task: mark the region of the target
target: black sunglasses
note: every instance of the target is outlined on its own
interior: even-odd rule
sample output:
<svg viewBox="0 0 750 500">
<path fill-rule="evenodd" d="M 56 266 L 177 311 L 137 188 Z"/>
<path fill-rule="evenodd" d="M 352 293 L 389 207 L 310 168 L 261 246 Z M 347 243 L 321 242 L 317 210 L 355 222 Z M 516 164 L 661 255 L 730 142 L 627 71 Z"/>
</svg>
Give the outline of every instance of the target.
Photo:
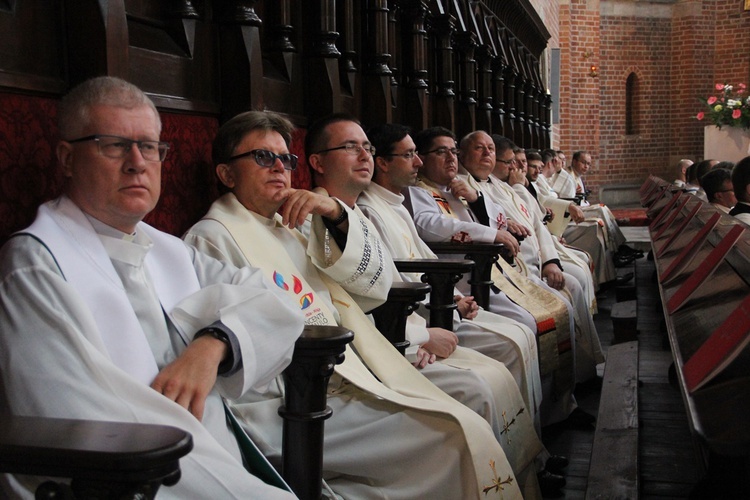
<svg viewBox="0 0 750 500">
<path fill-rule="evenodd" d="M 272 167 L 277 159 L 279 159 L 286 170 L 295 170 L 297 165 L 298 159 L 296 155 L 290 153 L 282 154 L 276 154 L 270 151 L 262 149 L 256 149 L 227 158 L 226 163 L 242 158 L 252 156 L 258 165 L 264 167 Z"/>
</svg>

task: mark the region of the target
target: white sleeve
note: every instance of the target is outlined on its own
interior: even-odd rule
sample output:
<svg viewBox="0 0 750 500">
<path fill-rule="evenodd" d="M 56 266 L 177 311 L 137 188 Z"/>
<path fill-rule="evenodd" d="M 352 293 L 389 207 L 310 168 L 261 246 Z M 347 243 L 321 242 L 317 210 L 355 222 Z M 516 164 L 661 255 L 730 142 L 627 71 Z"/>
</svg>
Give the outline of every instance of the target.
<svg viewBox="0 0 750 500">
<path fill-rule="evenodd" d="M 273 379 L 290 363 L 295 343 L 304 326 L 304 318 L 300 311 L 278 287 L 272 285 L 258 268 L 246 267 L 238 268 L 228 263 L 219 261 L 192 248 L 193 261 L 202 289 L 179 303 L 171 313 L 171 318 L 187 331 L 195 331 L 218 320 L 236 335 L 243 364 L 238 372 L 230 376 L 217 378 L 217 388 L 225 397 L 236 398 L 251 389 L 262 392 Z"/>
<path fill-rule="evenodd" d="M 342 204 L 348 215 L 348 226 L 346 246 L 342 252 L 325 226 L 320 216 L 313 216 L 307 254 L 318 269 L 343 287 L 357 302 L 364 311 L 369 311 L 386 301 L 396 272 L 392 258 L 381 240 L 377 231 L 357 207 L 352 209 Z"/>
<path fill-rule="evenodd" d="M 408 187 L 405 196 L 405 205 L 412 215 L 420 237 L 427 242 L 449 242 L 454 235 L 460 232 L 466 232 L 474 242 L 491 243 L 495 241 L 497 230 L 475 222 L 467 222 L 446 216 L 441 212 L 431 194 L 425 189 L 418 187 Z"/>
</svg>

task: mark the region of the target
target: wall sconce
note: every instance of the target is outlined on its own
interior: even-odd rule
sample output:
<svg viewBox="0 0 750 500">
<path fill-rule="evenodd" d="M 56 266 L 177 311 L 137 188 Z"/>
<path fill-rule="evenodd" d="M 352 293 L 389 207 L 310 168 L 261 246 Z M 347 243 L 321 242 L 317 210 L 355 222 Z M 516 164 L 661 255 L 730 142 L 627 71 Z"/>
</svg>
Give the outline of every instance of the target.
<svg viewBox="0 0 750 500">
<path fill-rule="evenodd" d="M 588 75 L 592 78 L 597 78 L 599 73 L 598 70 L 598 66 L 594 64 L 590 65 Z M 593 56 L 593 52 L 589 51 L 585 51 L 583 54 L 583 59 L 586 61 Z"/>
</svg>

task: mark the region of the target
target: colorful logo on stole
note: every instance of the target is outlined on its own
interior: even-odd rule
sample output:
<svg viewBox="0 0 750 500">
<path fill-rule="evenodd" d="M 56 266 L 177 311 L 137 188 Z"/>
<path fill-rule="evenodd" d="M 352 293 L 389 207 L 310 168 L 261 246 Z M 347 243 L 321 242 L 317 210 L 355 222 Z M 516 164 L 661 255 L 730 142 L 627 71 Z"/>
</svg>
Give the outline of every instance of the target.
<svg viewBox="0 0 750 500">
<path fill-rule="evenodd" d="M 290 291 L 289 285 L 279 271 L 274 271 L 273 278 L 274 283 L 280 288 L 286 291 Z M 314 301 L 314 296 L 312 292 L 309 292 L 299 297 L 299 303 L 302 310 L 306 309 L 311 306 Z M 292 291 L 295 295 L 299 295 L 303 288 L 301 280 L 292 274 Z"/>
</svg>

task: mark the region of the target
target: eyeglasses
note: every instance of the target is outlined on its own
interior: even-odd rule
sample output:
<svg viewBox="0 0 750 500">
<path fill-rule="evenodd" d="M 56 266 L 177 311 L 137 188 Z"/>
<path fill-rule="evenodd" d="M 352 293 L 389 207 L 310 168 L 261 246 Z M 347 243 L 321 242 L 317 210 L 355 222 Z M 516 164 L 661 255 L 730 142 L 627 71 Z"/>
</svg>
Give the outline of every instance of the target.
<svg viewBox="0 0 750 500">
<path fill-rule="evenodd" d="M 500 162 L 504 164 L 509 166 L 518 162 L 514 159 L 507 160 L 499 159 L 500 158 L 496 159 L 496 162 Z"/>
<path fill-rule="evenodd" d="M 404 153 L 394 153 L 379 155 L 381 156 L 388 157 L 392 157 L 397 156 L 402 157 L 406 159 L 413 159 L 414 157 L 415 156 L 419 154 L 417 151 L 408 151 Z"/>
<path fill-rule="evenodd" d="M 280 160 L 285 170 L 295 170 L 297 165 L 298 159 L 296 155 L 290 153 L 282 154 L 277 154 L 267 150 L 261 149 L 256 149 L 247 152 L 232 156 L 226 160 L 225 164 L 241 158 L 252 156 L 255 162 L 262 167 L 272 167 L 275 163 L 276 159 Z"/>
<path fill-rule="evenodd" d="M 96 134 L 67 141 L 70 144 L 88 141 L 95 141 L 101 154 L 109 158 L 117 159 L 121 159 L 127 156 L 132 150 L 132 146 L 135 144 L 139 150 L 144 160 L 157 162 L 165 160 L 170 145 L 166 142 L 145 140 L 134 140 L 113 135 L 100 134 Z"/>
<path fill-rule="evenodd" d="M 358 155 L 361 149 L 370 155 L 370 156 L 374 156 L 376 152 L 376 148 L 369 144 L 365 145 L 361 145 L 354 143 L 347 143 L 345 145 L 326 149 L 318 151 L 316 154 L 339 150 L 345 150 L 349 154 L 354 155 Z"/>
<path fill-rule="evenodd" d="M 445 156 L 449 153 L 454 156 L 458 156 L 459 150 L 455 148 L 440 147 L 426 152 L 425 151 L 424 155 L 430 154 L 434 154 L 438 156 Z"/>
</svg>

